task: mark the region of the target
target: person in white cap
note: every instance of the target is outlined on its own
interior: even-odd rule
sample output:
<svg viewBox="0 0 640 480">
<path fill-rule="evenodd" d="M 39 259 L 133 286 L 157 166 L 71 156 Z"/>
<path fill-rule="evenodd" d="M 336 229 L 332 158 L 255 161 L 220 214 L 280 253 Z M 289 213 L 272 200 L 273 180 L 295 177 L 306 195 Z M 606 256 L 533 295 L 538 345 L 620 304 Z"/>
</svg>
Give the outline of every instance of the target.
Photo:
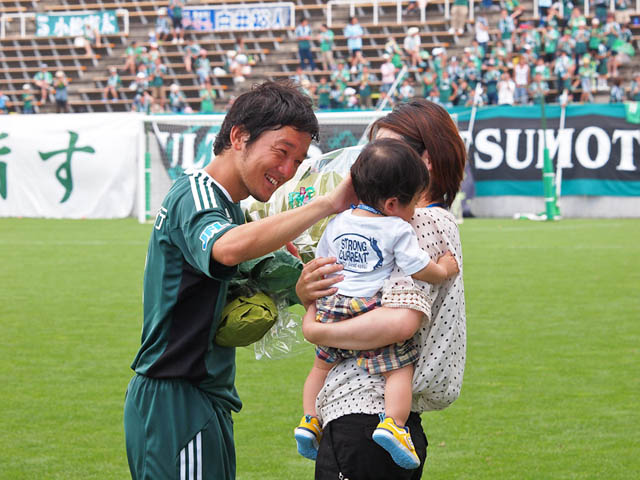
<svg viewBox="0 0 640 480">
<path fill-rule="evenodd" d="M 166 7 L 162 7 L 157 10 L 157 16 L 155 30 L 156 41 L 167 41 L 169 36 L 171 32 L 171 20 L 167 13 Z"/>
<path fill-rule="evenodd" d="M 181 113 L 184 111 L 186 104 L 186 98 L 183 92 L 181 92 L 178 84 L 174 83 L 170 85 L 169 103 L 169 107 L 173 113 Z"/>
<path fill-rule="evenodd" d="M 22 113 L 27 114 L 31 114 L 35 113 L 34 106 L 34 102 L 35 98 L 31 90 L 31 85 L 28 83 L 26 83 L 22 86 L 24 91 L 22 95 L 23 106 L 22 109 Z"/>
<path fill-rule="evenodd" d="M 421 41 L 418 27 L 410 27 L 407 32 L 408 35 L 404 38 L 403 47 L 404 51 L 409 58 L 411 64 L 411 68 L 415 70 L 420 62 L 420 49 Z"/>
<path fill-rule="evenodd" d="M 109 76 L 107 80 L 107 85 L 103 92 L 103 100 L 105 103 L 108 99 L 110 93 L 113 101 L 118 100 L 118 96 L 117 89 L 122 85 L 121 79 L 119 75 L 115 66 L 111 66 L 109 69 Z"/>
<path fill-rule="evenodd" d="M 68 94 L 67 89 L 68 83 L 68 79 L 62 70 L 58 70 L 55 75 L 55 78 L 53 84 L 54 92 L 55 90 L 54 96 L 56 104 L 56 113 L 67 113 L 68 109 Z"/>
</svg>

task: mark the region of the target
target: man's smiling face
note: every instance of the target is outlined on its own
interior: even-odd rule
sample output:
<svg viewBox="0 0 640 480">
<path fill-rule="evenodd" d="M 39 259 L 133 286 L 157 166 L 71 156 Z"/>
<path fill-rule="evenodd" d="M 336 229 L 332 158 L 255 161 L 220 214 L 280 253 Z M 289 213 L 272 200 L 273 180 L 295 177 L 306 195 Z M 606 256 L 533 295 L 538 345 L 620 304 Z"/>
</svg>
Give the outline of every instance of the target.
<svg viewBox="0 0 640 480">
<path fill-rule="evenodd" d="M 306 157 L 307 151 L 311 141 L 311 137 L 309 133 L 299 131 L 289 126 L 285 126 L 277 130 L 270 130 L 265 132 L 254 142 L 249 147 L 245 144 L 242 159 L 238 167 L 241 178 L 247 194 L 262 202 L 267 202 L 277 188 L 293 177 L 299 166 Z"/>
</svg>

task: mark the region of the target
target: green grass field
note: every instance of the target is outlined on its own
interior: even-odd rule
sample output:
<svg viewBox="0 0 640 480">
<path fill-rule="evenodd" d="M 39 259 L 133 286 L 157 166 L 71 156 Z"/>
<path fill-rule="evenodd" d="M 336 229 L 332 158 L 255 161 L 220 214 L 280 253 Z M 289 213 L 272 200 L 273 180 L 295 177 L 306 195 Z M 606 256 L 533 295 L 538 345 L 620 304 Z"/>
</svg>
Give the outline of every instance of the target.
<svg viewBox="0 0 640 480">
<path fill-rule="evenodd" d="M 640 220 L 566 220 L 552 224 L 507 220 L 467 220 L 462 226 L 468 333 L 468 357 L 462 396 L 449 410 L 422 415 L 430 445 L 424 479 L 632 479 L 640 470 Z M 0 219 L 0 420 L 0 479 L 124 479 L 128 478 L 122 422 L 123 395 L 131 375 L 129 365 L 138 348 L 141 324 L 141 283 L 150 225 L 140 225 L 133 220 L 103 221 L 72 221 Z M 313 477 L 313 463 L 297 455 L 292 433 L 301 413 L 301 388 L 313 355 L 311 347 L 282 360 L 254 360 L 252 349 L 238 349 L 238 389 L 245 405 L 235 419 L 239 479 L 296 479 Z"/>
</svg>

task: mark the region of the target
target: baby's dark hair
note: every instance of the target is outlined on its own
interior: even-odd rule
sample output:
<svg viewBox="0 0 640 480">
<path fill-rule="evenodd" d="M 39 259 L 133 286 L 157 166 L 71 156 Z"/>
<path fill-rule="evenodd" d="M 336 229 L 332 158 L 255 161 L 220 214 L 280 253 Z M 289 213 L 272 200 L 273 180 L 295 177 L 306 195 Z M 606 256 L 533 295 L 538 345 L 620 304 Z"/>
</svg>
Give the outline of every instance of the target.
<svg viewBox="0 0 640 480">
<path fill-rule="evenodd" d="M 397 197 L 400 204 L 405 205 L 411 202 L 416 194 L 427 189 L 429 181 L 429 175 L 426 165 L 414 149 L 401 140 L 390 138 L 384 138 L 370 143 L 364 148 L 351 168 L 351 174 L 353 186 L 359 201 L 372 207 L 380 209 L 386 200 L 393 197 Z"/>
</svg>

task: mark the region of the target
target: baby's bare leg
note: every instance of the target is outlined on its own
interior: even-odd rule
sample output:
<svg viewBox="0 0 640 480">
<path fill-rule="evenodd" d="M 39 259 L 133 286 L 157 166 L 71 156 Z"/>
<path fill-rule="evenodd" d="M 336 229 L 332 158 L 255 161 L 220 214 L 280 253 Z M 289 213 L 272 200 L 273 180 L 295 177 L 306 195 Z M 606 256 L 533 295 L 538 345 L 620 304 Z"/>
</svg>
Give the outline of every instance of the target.
<svg viewBox="0 0 640 480">
<path fill-rule="evenodd" d="M 328 363 L 316 357 L 314 360 L 314 364 L 305 382 L 303 390 L 303 406 L 304 414 L 307 415 L 316 416 L 316 399 L 323 385 L 329 371 L 335 364 Z"/>
<path fill-rule="evenodd" d="M 383 373 L 386 380 L 385 389 L 385 415 L 394 419 L 395 423 L 400 426 L 404 426 L 409 416 L 412 402 L 412 385 L 414 368 L 412 364 L 402 368 Z"/>
</svg>

